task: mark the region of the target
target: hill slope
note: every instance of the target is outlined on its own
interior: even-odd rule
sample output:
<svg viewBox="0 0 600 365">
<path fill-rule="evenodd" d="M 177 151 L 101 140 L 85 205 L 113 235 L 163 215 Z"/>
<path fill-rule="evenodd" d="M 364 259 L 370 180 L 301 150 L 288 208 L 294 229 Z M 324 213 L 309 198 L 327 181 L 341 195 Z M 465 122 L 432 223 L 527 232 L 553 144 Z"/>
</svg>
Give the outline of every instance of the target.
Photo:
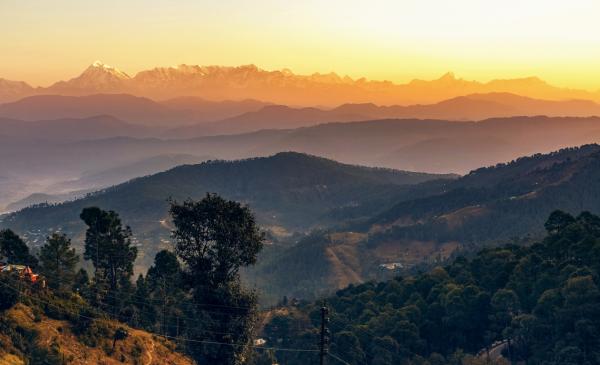
<svg viewBox="0 0 600 365">
<path fill-rule="evenodd" d="M 478 169 L 455 181 L 449 182 L 442 194 L 421 199 L 402 202 L 370 221 L 372 230 L 383 230 L 378 240 L 404 236 L 409 239 L 418 235 L 423 239 L 445 240 L 449 241 L 454 240 L 473 242 L 504 239 L 529 233 L 539 233 L 542 221 L 553 209 L 560 209 L 571 212 L 586 210 L 598 212 L 600 208 L 600 202 L 596 182 L 600 180 L 600 145 L 587 145 L 579 148 L 564 149 L 554 153 L 521 158 L 507 164 L 500 164 L 494 167 Z M 416 223 L 399 225 L 394 223 L 411 221 Z"/>
<path fill-rule="evenodd" d="M 314 297 L 314 293 L 322 293 L 342 288 L 351 282 L 359 282 L 388 276 L 445 260 L 458 251 L 471 251 L 509 241 L 528 242 L 544 233 L 543 220 L 554 210 L 559 209 L 571 212 L 586 210 L 600 214 L 600 145 L 588 145 L 580 148 L 565 149 L 554 153 L 521 158 L 511 163 L 476 170 L 465 176 L 436 186 L 424 184 L 423 191 L 414 186 L 409 198 L 403 199 L 390 208 L 369 218 L 337 227 L 337 232 L 324 232 L 312 235 L 292 248 L 279 252 L 253 269 L 251 277 L 257 282 L 268 282 L 267 291 L 294 297 Z"/>
<path fill-rule="evenodd" d="M 331 210 L 353 206 L 358 212 L 361 206 L 368 205 L 382 209 L 390 204 L 392 196 L 398 200 L 409 193 L 411 184 L 452 176 L 417 173 L 346 165 L 321 158 L 295 153 L 280 153 L 271 157 L 228 162 L 222 161 L 209 162 L 196 165 L 184 165 L 165 172 L 137 179 L 99 192 L 82 199 L 57 205 L 28 208 L 6 217 L 0 226 L 10 227 L 29 236 L 31 242 L 42 238 L 46 231 L 60 228 L 76 236 L 83 233 L 83 225 L 78 216 L 84 207 L 93 206 L 114 210 L 121 214 L 125 223 L 131 226 L 138 239 L 148 245 L 142 248 L 150 260 L 161 240 L 168 238 L 170 232 L 166 226 L 168 198 L 181 200 L 189 198 L 201 198 L 208 192 L 215 192 L 229 199 L 237 200 L 249 204 L 264 227 L 290 231 L 325 225 L 343 219 L 328 214 Z M 40 232 L 40 237 L 33 237 L 31 232 Z"/>
<path fill-rule="evenodd" d="M 74 365 L 95 364 L 118 365 L 116 364 L 147 365 L 172 364 L 177 365 L 194 365 L 193 361 L 185 356 L 176 352 L 174 344 L 144 331 L 129 328 L 117 322 L 105 320 L 99 322 L 95 335 L 102 337 L 92 343 L 78 334 L 79 330 L 71 321 L 52 318 L 42 314 L 28 306 L 21 304 L 17 304 L 12 308 L 0 313 L 0 321 L 4 330 L 0 337 L 0 364 L 24 365 L 33 359 L 33 363 L 48 364 L 61 364 L 63 360 Z M 129 334 L 126 339 L 117 343 L 114 354 L 111 350 L 112 342 L 112 333 L 118 327 L 127 328 Z"/>
<path fill-rule="evenodd" d="M 600 329 L 599 310 L 600 294 L 598 276 L 600 272 L 600 217 L 585 212 L 575 217 L 563 217 L 562 221 L 554 220 L 546 237 L 530 246 L 509 245 L 481 251 L 469 258 L 461 257 L 448 264 L 417 275 L 400 277 L 384 282 L 371 282 L 343 289 L 326 299 L 307 305 L 283 307 L 276 311 L 264 328 L 263 334 L 268 342 L 277 342 L 289 347 L 307 346 L 319 327 L 319 311 L 324 301 L 330 308 L 331 352 L 352 364 L 491 364 L 509 364 L 503 356 L 512 356 L 513 363 L 598 364 L 600 344 L 597 337 L 587 335 Z M 279 362 L 292 365 L 310 363 L 310 357 L 280 352 L 276 357 Z M 508 353 L 487 348 L 497 341 L 505 343 L 508 338 L 511 347 Z M 457 361 L 467 353 L 470 361 Z"/>
</svg>

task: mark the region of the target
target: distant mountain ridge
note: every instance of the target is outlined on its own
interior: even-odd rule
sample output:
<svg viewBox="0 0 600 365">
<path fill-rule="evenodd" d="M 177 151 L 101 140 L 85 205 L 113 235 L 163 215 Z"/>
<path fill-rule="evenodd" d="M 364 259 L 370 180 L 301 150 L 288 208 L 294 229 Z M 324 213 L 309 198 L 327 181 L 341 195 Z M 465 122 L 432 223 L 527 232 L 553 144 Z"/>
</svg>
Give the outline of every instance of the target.
<svg viewBox="0 0 600 365">
<path fill-rule="evenodd" d="M 214 100 L 239 100 L 252 98 L 281 104 L 296 105 L 339 105 L 345 103 L 361 103 L 372 102 L 383 105 L 435 103 L 443 100 L 475 93 L 504 92 L 513 93 L 530 97 L 554 100 L 586 99 L 600 101 L 600 91 L 593 92 L 555 87 L 535 77 L 493 80 L 485 83 L 460 79 L 449 73 L 434 81 L 414 80 L 405 84 L 397 84 L 387 81 L 370 81 L 363 78 L 355 80 L 347 76 L 342 77 L 334 73 L 324 74 L 298 75 L 288 70 L 267 71 L 252 65 L 234 67 L 181 65 L 174 67 L 160 67 L 138 72 L 134 77 L 98 61 L 92 64 L 79 76 L 66 81 L 60 81 L 48 87 L 33 88 L 23 85 L 21 90 L 16 93 L 14 83 L 5 85 L 0 82 L 0 102 L 12 101 L 27 96 L 39 94 L 86 95 L 102 93 L 127 93 L 159 100 L 183 96 L 197 96 Z"/>
<path fill-rule="evenodd" d="M 262 129 L 287 129 L 310 126 L 332 122 L 347 122 L 380 119 L 434 119 L 454 121 L 480 121 L 491 118 L 522 116 L 579 117 L 600 116 L 600 104 L 591 101 L 581 100 L 560 101 L 540 100 L 507 93 L 490 93 L 488 94 L 474 94 L 458 97 L 430 105 L 390 106 L 379 106 L 372 103 L 360 104 L 344 104 L 332 109 L 304 108 L 296 108 L 280 105 L 268 105 L 256 111 L 247 112 L 237 116 L 210 123 L 204 123 L 180 127 L 167 132 L 166 136 L 177 138 L 189 138 L 195 136 L 244 133 Z"/>
<path fill-rule="evenodd" d="M 98 186 L 80 185 L 86 172 L 100 172 L 131 165 L 157 155 L 183 155 L 206 156 L 228 160 L 271 155 L 286 151 L 294 151 L 324 157 L 345 163 L 433 173 L 453 173 L 464 174 L 481 166 L 487 166 L 540 152 L 547 153 L 565 147 L 594 143 L 600 140 L 600 117 L 583 118 L 563 117 L 537 117 L 492 118 L 479 122 L 461 122 L 419 119 L 390 119 L 341 123 L 337 122 L 293 129 L 265 130 L 241 134 L 195 137 L 193 132 L 181 133 L 182 139 L 176 139 L 164 131 L 162 138 L 143 138 L 126 130 L 101 129 L 103 139 L 78 139 L 90 135 L 96 128 L 88 128 L 89 120 L 71 120 L 58 130 L 43 122 L 9 121 L 4 130 L 0 119 L 0 208 L 34 193 L 56 194 Z M 26 134 L 36 132 L 35 138 L 16 138 L 16 133 L 24 130 Z M 141 129 L 144 134 L 146 129 L 136 125 L 132 132 Z M 75 186 L 65 185 L 66 180 L 74 182 Z"/>
<path fill-rule="evenodd" d="M 454 121 L 477 121 L 491 118 L 521 116 L 584 117 L 600 115 L 600 104 L 586 100 L 575 100 L 559 101 L 535 99 L 508 93 L 488 93 L 461 96 L 431 104 L 381 106 L 371 103 L 356 104 L 346 103 L 331 109 L 312 107 L 295 107 L 273 104 L 250 99 L 238 101 L 210 101 L 197 97 L 180 97 L 158 102 L 148 98 L 124 94 L 98 94 L 82 96 L 44 95 L 31 96 L 11 103 L 0 104 L 0 117 L 30 121 L 71 118 L 89 118 L 101 115 L 110 115 L 125 122 L 157 128 L 153 136 L 173 138 L 189 138 L 201 136 L 244 133 L 267 129 L 289 129 L 333 122 L 344 122 L 380 119 L 436 119 Z M 119 135 L 117 130 L 114 135 Z"/>
<path fill-rule="evenodd" d="M 64 142 L 96 139 L 112 137 L 117 133 L 122 136 L 141 137 L 151 134 L 150 130 L 138 125 L 129 124 L 111 116 L 105 115 L 98 115 L 93 117 L 81 118 L 66 118 L 50 120 L 28 121 L 9 119 L 0 117 L 0 135 L 19 140 L 39 140 Z"/>
<path fill-rule="evenodd" d="M 0 104 L 0 117 L 19 119 L 29 121 L 72 118 L 89 118 L 101 115 L 109 115 L 127 122 L 151 127 L 172 128 L 178 125 L 218 120 L 252 111 L 258 110 L 268 104 L 251 100 L 213 102 L 194 97 L 171 99 L 161 103 L 144 97 L 140 97 L 127 94 L 95 94 L 82 96 L 42 95 L 30 96 L 11 103 Z"/>
</svg>

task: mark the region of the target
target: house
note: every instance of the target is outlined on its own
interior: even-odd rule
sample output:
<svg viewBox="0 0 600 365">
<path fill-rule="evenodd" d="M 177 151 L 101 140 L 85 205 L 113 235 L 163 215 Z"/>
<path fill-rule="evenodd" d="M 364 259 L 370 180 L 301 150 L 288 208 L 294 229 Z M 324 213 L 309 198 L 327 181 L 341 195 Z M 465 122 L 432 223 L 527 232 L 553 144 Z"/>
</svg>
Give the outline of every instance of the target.
<svg viewBox="0 0 600 365">
<path fill-rule="evenodd" d="M 383 269 L 390 270 L 396 270 L 404 268 L 404 266 L 402 263 L 398 262 L 391 262 L 393 263 L 388 263 L 380 264 L 379 267 Z"/>
<path fill-rule="evenodd" d="M 254 340 L 254 346 L 262 346 L 266 344 L 266 340 L 262 338 L 259 338 Z"/>
<path fill-rule="evenodd" d="M 0 272 L 17 272 L 20 278 L 25 279 L 31 282 L 31 283 L 35 283 L 39 277 L 39 275 L 34 273 L 32 269 L 28 266 L 22 265 L 17 265 L 5 263 L 1 263 L 0 266 Z"/>
</svg>

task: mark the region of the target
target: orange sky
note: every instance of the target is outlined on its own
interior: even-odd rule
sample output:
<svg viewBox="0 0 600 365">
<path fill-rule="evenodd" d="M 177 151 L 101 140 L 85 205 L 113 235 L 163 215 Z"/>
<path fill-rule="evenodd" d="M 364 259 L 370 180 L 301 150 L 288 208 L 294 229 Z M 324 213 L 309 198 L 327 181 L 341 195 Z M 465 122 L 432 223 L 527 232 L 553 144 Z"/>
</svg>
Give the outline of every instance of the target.
<svg viewBox="0 0 600 365">
<path fill-rule="evenodd" d="M 26 81 L 34 85 L 47 85 L 57 80 L 73 77 L 94 60 L 100 59 L 131 74 L 143 69 L 184 63 L 234 65 L 254 63 L 265 69 L 289 68 L 298 73 L 335 72 L 352 76 L 405 82 L 414 78 L 432 79 L 452 70 L 460 77 L 484 81 L 495 78 L 512 78 L 536 75 L 556 85 L 594 90 L 600 89 L 600 25 L 596 18 L 600 12 L 600 2 L 593 0 L 556 1 L 552 0 L 502 0 L 391 0 L 267 1 L 223 0 L 219 2 L 192 0 L 107 0 L 99 1 L 63 0 L 1 0 L 0 5 L 0 77 Z"/>
</svg>

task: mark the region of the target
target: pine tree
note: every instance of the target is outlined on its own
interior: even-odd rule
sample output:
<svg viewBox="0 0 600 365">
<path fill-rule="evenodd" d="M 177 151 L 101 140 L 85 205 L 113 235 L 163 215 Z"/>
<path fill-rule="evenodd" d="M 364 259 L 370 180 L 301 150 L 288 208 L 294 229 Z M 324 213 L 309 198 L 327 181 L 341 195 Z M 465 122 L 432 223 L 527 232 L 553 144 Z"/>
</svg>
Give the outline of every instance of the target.
<svg viewBox="0 0 600 365">
<path fill-rule="evenodd" d="M 29 253 L 29 248 L 21 238 L 10 229 L 5 229 L 0 231 L 0 258 L 4 257 L 9 263 L 14 264 L 26 265 L 34 268 L 37 264 L 37 259 Z"/>
<path fill-rule="evenodd" d="M 133 265 L 137 255 L 137 248 L 132 246 L 131 239 L 131 229 L 123 226 L 117 213 L 113 211 L 105 211 L 95 207 L 84 208 L 80 216 L 88 227 L 86 231 L 84 258 L 92 261 L 95 270 L 94 281 L 94 286 L 96 301 L 111 305 L 114 316 L 117 315 L 123 304 L 120 299 L 125 295 L 121 291 L 130 287 L 130 279 L 133 274 Z"/>
<path fill-rule="evenodd" d="M 69 288 L 73 285 L 75 274 L 75 267 L 79 261 L 79 257 L 71 246 L 71 241 L 66 235 L 55 233 L 48 237 L 46 244 L 41 249 L 39 258 L 40 262 L 40 272 L 46 276 L 50 288 L 58 290 Z"/>
<path fill-rule="evenodd" d="M 202 323 L 210 328 L 210 332 L 202 331 L 206 328 L 192 324 L 189 328 L 188 337 L 206 339 L 209 335 L 213 341 L 235 344 L 235 346 L 215 346 L 191 345 L 188 349 L 199 363 L 222 364 L 240 364 L 247 360 L 257 317 L 257 306 L 255 293 L 245 290 L 240 283 L 239 268 L 256 263 L 257 256 L 263 245 L 264 235 L 260 232 L 250 209 L 233 201 L 228 201 L 214 194 L 207 194 L 205 198 L 198 202 L 189 200 L 179 204 L 172 202 L 170 211 L 175 227 L 173 234 L 175 241 L 175 252 L 185 265 L 185 272 L 197 310 L 195 316 Z"/>
</svg>

